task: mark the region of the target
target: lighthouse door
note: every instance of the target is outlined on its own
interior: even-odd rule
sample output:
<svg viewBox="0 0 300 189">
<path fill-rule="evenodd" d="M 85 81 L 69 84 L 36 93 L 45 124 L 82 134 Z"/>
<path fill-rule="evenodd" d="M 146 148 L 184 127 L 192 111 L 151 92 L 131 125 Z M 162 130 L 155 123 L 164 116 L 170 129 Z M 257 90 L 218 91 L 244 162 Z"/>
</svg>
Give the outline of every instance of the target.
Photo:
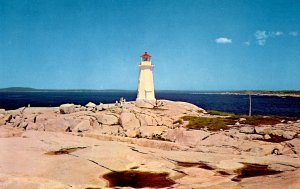
<svg viewBox="0 0 300 189">
<path fill-rule="evenodd" d="M 151 98 L 151 92 L 153 91 L 149 91 L 145 90 L 145 99 L 147 99 Z"/>
</svg>

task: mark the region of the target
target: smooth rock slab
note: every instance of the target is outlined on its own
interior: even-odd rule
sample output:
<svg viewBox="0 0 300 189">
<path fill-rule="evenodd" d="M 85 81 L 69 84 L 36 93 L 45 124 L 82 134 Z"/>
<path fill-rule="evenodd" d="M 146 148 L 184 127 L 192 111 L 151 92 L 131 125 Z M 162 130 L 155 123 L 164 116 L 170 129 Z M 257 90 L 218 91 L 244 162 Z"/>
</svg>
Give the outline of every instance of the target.
<svg viewBox="0 0 300 189">
<path fill-rule="evenodd" d="M 62 104 L 64 105 L 60 105 L 59 110 L 61 114 L 69 114 L 75 112 L 75 110 L 76 106 L 73 104 Z"/>
<path fill-rule="evenodd" d="M 117 125 L 119 122 L 118 116 L 117 118 L 115 115 L 110 114 L 106 114 L 100 113 L 102 114 L 96 114 L 96 117 L 99 123 L 107 125 Z"/>
</svg>

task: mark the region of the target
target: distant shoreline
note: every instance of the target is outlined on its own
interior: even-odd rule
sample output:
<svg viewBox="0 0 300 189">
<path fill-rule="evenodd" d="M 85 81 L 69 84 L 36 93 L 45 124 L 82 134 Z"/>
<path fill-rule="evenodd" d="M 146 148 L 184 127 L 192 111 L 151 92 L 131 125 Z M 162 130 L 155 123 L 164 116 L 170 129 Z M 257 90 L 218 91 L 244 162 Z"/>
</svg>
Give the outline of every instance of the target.
<svg viewBox="0 0 300 189">
<path fill-rule="evenodd" d="M 243 95 L 264 96 L 268 96 L 287 97 L 291 97 L 300 98 L 300 90 L 284 90 L 272 91 L 264 90 L 266 91 L 260 90 L 256 90 L 248 91 L 244 90 L 228 91 L 212 91 L 206 90 L 208 91 L 182 90 L 157 90 L 155 91 L 164 92 L 187 92 L 191 94 L 207 94 L 234 95 Z M 0 88 L 0 92 L 134 92 L 137 90 L 116 89 L 38 89 L 26 87 L 12 87 L 8 88 Z"/>
<path fill-rule="evenodd" d="M 285 97 L 289 97 L 300 98 L 300 92 L 297 91 L 296 93 L 289 93 L 291 92 L 286 93 L 281 91 L 275 92 L 276 91 L 270 92 L 263 92 L 265 91 L 258 92 L 254 92 L 248 91 L 250 92 L 196 92 L 191 94 L 211 94 L 228 95 L 243 95 L 260 96 L 268 96 Z"/>
</svg>

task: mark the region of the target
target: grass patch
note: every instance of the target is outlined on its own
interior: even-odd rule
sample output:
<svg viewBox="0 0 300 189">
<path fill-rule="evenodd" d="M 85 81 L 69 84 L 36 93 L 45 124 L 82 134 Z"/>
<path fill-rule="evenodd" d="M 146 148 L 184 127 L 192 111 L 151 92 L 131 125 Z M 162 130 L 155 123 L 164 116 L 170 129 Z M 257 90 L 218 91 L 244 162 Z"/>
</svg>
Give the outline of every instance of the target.
<svg viewBox="0 0 300 189">
<path fill-rule="evenodd" d="M 294 122 L 300 118 L 295 117 L 279 116 L 266 116 L 256 115 L 252 116 L 244 115 L 237 115 L 230 113 L 212 110 L 207 111 L 210 115 L 227 116 L 225 117 L 205 117 L 189 116 L 185 116 L 181 118 L 183 119 L 181 120 L 174 121 L 173 124 L 179 123 L 182 124 L 182 120 L 188 121 L 189 122 L 186 128 L 191 129 L 198 129 L 207 128 L 208 130 L 215 131 L 222 129 L 224 130 L 229 129 L 229 125 L 234 125 L 238 122 L 241 124 L 256 126 L 261 125 L 273 125 L 281 123 L 286 123 L 290 121 Z"/>
<path fill-rule="evenodd" d="M 227 123 L 229 122 L 230 124 L 238 122 L 242 124 L 253 125 L 253 126 L 262 125 L 274 125 L 280 123 L 286 123 L 289 121 L 295 121 L 299 119 L 300 118 L 295 117 L 279 116 L 267 116 L 255 115 L 251 116 L 247 115 L 236 115 L 232 113 L 225 112 L 213 110 L 208 110 L 207 112 L 212 115 L 225 116 L 229 116 L 221 119 Z M 239 120 L 242 118 L 244 118 L 243 120 Z"/>
<path fill-rule="evenodd" d="M 299 119 L 299 118 L 294 117 L 274 116 L 259 116 L 261 115 L 254 116 L 240 115 L 236 115 L 232 114 L 231 116 L 223 117 L 204 117 L 190 116 L 186 116 L 182 117 L 183 120 L 189 122 L 186 128 L 191 129 L 198 129 L 206 128 L 211 131 L 217 131 L 221 129 L 225 130 L 229 129 L 229 125 L 234 125 L 238 122 L 241 124 L 256 126 L 261 125 L 274 125 L 280 123 L 286 123 L 289 121 L 295 121 Z"/>
<path fill-rule="evenodd" d="M 245 122 L 245 124 L 253 125 L 257 126 L 255 125 L 260 125 L 264 124 L 265 125 L 273 125 L 277 124 L 281 122 L 281 119 L 277 117 L 273 116 L 268 117 L 260 116 L 245 116 L 243 117 L 247 120 L 243 121 Z"/>
<path fill-rule="evenodd" d="M 212 115 L 227 116 L 233 116 L 236 115 L 231 113 L 225 112 L 214 110 L 208 110 L 207 112 Z"/>
<path fill-rule="evenodd" d="M 198 129 L 205 128 L 205 127 L 209 130 L 216 131 L 222 129 L 224 130 L 229 129 L 228 124 L 228 120 L 226 120 L 222 118 L 210 118 L 204 117 L 188 116 L 184 116 L 183 119 L 185 121 L 189 121 L 188 125 L 186 127 L 189 129 Z"/>
</svg>

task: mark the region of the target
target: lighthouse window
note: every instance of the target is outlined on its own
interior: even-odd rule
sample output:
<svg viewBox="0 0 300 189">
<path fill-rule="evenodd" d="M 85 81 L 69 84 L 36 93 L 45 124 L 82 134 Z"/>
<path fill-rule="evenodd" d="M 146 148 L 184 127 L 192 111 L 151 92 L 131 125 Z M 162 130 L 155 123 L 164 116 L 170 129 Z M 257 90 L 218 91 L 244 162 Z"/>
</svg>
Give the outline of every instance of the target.
<svg viewBox="0 0 300 189">
<path fill-rule="evenodd" d="M 143 61 L 149 61 L 151 59 L 148 57 L 143 57 Z"/>
</svg>

